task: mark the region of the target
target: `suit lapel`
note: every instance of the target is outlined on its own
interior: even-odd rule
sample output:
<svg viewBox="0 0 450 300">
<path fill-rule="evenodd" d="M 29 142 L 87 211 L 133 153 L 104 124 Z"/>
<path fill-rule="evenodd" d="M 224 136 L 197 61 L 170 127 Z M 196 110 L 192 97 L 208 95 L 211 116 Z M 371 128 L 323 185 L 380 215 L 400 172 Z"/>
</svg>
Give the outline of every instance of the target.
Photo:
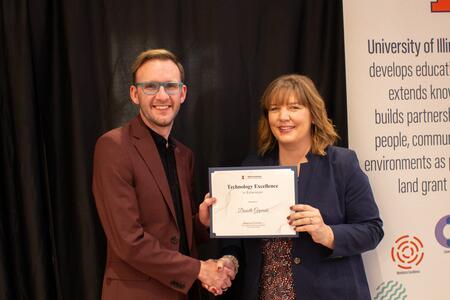
<svg viewBox="0 0 450 300">
<path fill-rule="evenodd" d="M 135 146 L 138 152 L 156 181 L 166 203 L 170 210 L 173 217 L 176 223 L 176 214 L 167 179 L 159 154 L 153 139 L 148 129 L 139 116 L 131 122 L 131 134 Z"/>
<path fill-rule="evenodd" d="M 185 158 L 182 154 L 179 148 L 176 145 L 174 152 L 176 163 L 177 173 L 180 190 L 181 200 L 182 204 L 185 223 L 185 227 L 189 249 L 192 249 L 193 239 L 193 233 L 192 208 L 191 197 L 187 183 L 192 181 L 186 178 L 192 174 L 187 174 L 188 169 L 186 167 Z"/>
</svg>

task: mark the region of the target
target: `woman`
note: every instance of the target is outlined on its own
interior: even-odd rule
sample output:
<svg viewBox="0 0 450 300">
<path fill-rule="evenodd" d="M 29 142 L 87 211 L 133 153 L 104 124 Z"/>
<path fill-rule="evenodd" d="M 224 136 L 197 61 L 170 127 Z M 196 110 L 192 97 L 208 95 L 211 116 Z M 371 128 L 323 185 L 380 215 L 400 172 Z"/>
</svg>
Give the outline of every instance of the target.
<svg viewBox="0 0 450 300">
<path fill-rule="evenodd" d="M 262 112 L 259 122 L 259 155 L 246 160 L 244 166 L 296 165 L 298 169 L 298 204 L 291 207 L 292 213 L 287 217 L 287 221 L 299 234 L 299 238 L 287 239 L 243 239 L 239 241 L 224 241 L 222 264 L 230 268 L 241 266 L 239 270 L 242 286 L 233 294 L 235 299 L 302 299 L 371 299 L 362 259 L 361 253 L 375 248 L 383 237 L 382 223 L 367 176 L 361 170 L 355 153 L 350 150 L 333 146 L 338 137 L 331 121 L 327 116 L 325 105 L 312 81 L 307 77 L 299 75 L 284 75 L 271 82 L 263 95 L 261 104 Z"/>
</svg>

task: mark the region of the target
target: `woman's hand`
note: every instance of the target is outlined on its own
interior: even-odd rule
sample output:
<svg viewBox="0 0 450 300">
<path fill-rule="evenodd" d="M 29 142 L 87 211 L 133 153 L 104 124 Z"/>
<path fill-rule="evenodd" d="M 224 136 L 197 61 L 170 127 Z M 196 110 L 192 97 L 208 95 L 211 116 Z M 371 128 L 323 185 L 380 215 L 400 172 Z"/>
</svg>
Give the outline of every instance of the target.
<svg viewBox="0 0 450 300">
<path fill-rule="evenodd" d="M 290 225 L 294 227 L 295 231 L 300 232 L 308 232 L 311 236 L 314 242 L 321 244 L 331 249 L 335 248 L 334 247 L 334 235 L 332 230 L 329 226 L 324 223 L 323 219 L 319 210 L 309 205 L 299 204 L 290 207 L 293 212 L 287 217 Z"/>
</svg>

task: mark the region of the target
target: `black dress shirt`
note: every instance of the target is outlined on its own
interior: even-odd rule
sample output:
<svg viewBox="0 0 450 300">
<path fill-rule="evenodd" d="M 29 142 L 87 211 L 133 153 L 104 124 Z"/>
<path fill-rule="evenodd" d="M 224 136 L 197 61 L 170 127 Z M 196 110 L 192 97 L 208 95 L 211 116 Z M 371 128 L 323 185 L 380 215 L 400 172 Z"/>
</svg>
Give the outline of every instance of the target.
<svg viewBox="0 0 450 300">
<path fill-rule="evenodd" d="M 180 232 L 180 239 L 179 250 L 182 254 L 189 255 L 189 251 L 184 220 L 184 216 L 178 179 L 176 166 L 176 162 L 174 152 L 175 145 L 173 141 L 169 135 L 168 141 L 163 137 L 150 129 L 150 132 L 154 140 L 158 150 L 162 163 L 164 167 L 166 176 L 168 181 L 175 209 L 177 221 Z"/>
</svg>

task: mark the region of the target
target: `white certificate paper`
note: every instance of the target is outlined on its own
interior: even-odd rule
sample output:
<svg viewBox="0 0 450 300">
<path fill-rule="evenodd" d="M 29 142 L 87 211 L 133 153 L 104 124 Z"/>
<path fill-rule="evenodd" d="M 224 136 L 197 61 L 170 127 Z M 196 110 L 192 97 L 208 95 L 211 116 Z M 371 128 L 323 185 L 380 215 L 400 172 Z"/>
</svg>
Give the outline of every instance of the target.
<svg viewBox="0 0 450 300">
<path fill-rule="evenodd" d="M 296 167 L 287 167 L 278 166 L 274 167 L 209 168 L 210 194 L 218 200 L 211 208 L 211 237 L 224 238 L 287 237 L 294 237 L 299 235 L 288 223 L 287 216 L 291 213 L 290 206 L 295 205 L 297 201 Z"/>
</svg>

